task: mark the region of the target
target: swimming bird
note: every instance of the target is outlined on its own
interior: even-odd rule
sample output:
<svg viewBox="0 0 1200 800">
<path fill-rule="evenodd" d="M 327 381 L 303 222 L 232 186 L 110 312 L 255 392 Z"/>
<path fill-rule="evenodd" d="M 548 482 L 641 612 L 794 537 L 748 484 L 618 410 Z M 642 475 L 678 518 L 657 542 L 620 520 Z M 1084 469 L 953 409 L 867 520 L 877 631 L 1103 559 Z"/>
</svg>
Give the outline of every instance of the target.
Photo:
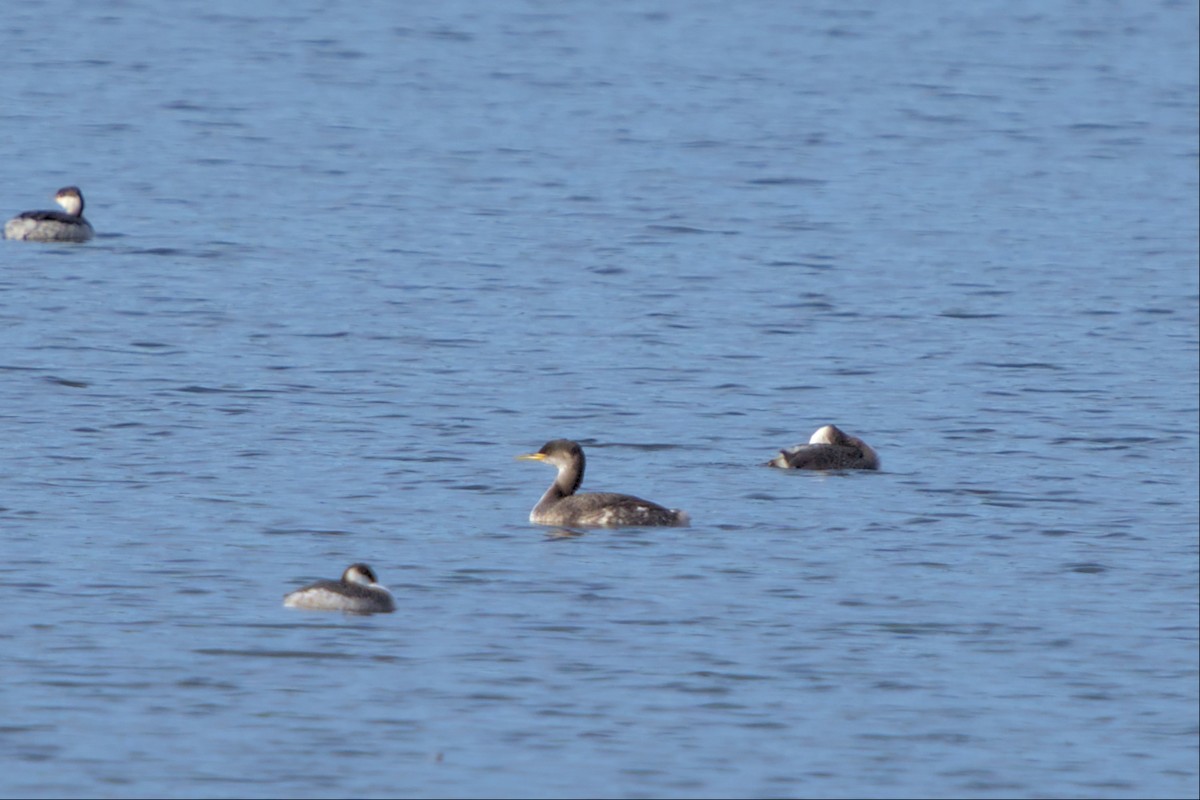
<svg viewBox="0 0 1200 800">
<path fill-rule="evenodd" d="M 779 455 L 767 462 L 765 465 L 788 469 L 831 470 L 850 469 L 878 470 L 880 461 L 874 450 L 859 438 L 847 434 L 831 423 L 820 428 L 811 436 L 808 444 L 799 445 L 780 451 Z"/>
<path fill-rule="evenodd" d="M 336 610 L 359 613 L 392 612 L 395 607 L 393 596 L 387 588 L 378 583 L 375 573 L 365 563 L 354 563 L 345 570 L 340 581 L 321 580 L 284 595 L 284 606 L 314 610 Z"/>
<path fill-rule="evenodd" d="M 92 238 L 94 232 L 90 223 L 83 217 L 84 199 L 79 189 L 73 185 L 58 190 L 54 199 L 64 210 L 26 211 L 7 221 L 4 230 L 5 239 L 47 242 L 85 242 Z"/>
<path fill-rule="evenodd" d="M 691 522 L 688 513 L 677 509 L 669 509 L 657 504 L 631 495 L 612 493 L 576 493 L 583 480 L 586 462 L 582 447 L 576 442 L 564 439 L 557 439 L 546 443 L 537 453 L 518 455 L 518 459 L 540 461 L 554 466 L 558 471 L 554 481 L 530 513 L 530 522 L 547 525 L 591 527 L 686 526 Z"/>
</svg>

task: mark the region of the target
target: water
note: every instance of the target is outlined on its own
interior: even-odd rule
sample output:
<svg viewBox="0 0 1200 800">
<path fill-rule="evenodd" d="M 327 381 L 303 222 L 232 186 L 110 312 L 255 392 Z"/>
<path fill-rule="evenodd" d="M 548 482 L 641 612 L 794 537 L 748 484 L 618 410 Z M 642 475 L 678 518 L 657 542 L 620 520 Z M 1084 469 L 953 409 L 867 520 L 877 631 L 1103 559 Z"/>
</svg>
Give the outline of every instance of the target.
<svg viewBox="0 0 1200 800">
<path fill-rule="evenodd" d="M 6 796 L 680 796 L 1193 797 L 1198 784 L 1197 4 L 772 4 L 318 3 L 128 2 L 52 12 L 33 4 L 10 8 L 0 33 L 4 215 L 46 206 L 59 185 L 80 184 L 99 237 L 85 246 L 0 245 L 1 600 L 0 793 Z M 526 522 L 552 471 L 512 459 L 556 436 L 580 439 L 590 454 L 585 489 L 634 492 L 692 513 L 693 528 L 553 534 Z M 357 618 L 282 609 L 283 593 L 362 559 L 398 597 L 394 615 Z M 767 470 L 760 463 L 829 421 L 865 438 L 884 461 L 880 474 L 820 475 Z"/>
</svg>

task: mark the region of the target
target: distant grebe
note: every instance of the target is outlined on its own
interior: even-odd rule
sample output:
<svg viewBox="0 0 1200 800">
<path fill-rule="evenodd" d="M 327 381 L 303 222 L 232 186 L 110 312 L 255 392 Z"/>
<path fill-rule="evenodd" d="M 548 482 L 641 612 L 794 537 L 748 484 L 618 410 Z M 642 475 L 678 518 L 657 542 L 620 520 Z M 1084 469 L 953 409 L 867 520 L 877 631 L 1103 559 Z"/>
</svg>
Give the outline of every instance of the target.
<svg viewBox="0 0 1200 800">
<path fill-rule="evenodd" d="M 321 580 L 285 595 L 283 604 L 288 607 L 317 610 L 334 610 L 361 613 L 390 612 L 395 608 L 393 597 L 387 588 L 378 583 L 376 576 L 368 565 L 356 562 L 346 569 L 340 581 Z"/>
<path fill-rule="evenodd" d="M 878 470 L 879 458 L 873 449 L 860 439 L 845 433 L 833 425 L 825 425 L 817 430 L 811 437 L 808 444 L 798 445 L 782 451 L 765 465 L 788 469 L 831 470 L 848 469 Z"/>
<path fill-rule="evenodd" d="M 77 187 L 70 186 L 58 190 L 54 199 L 65 211 L 46 210 L 25 212 L 9 220 L 4 226 L 5 239 L 48 242 L 85 242 L 93 237 L 93 228 L 83 216 L 84 202 L 83 196 Z"/>
<path fill-rule="evenodd" d="M 611 493 L 589 493 L 575 494 L 582 482 L 585 469 L 585 457 L 581 446 L 574 441 L 559 439 L 548 442 L 536 453 L 517 456 L 518 459 L 540 461 L 556 467 L 558 472 L 554 481 L 530 514 L 530 521 L 537 524 L 590 527 L 687 526 L 691 520 L 685 511 L 670 509 L 630 495 Z"/>
</svg>

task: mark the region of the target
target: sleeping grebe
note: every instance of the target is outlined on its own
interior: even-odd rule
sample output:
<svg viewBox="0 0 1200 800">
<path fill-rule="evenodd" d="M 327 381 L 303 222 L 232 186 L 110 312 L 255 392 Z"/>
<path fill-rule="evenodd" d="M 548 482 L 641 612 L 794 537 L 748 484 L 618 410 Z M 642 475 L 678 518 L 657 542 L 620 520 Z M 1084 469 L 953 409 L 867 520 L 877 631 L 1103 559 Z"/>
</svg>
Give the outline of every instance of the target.
<svg viewBox="0 0 1200 800">
<path fill-rule="evenodd" d="M 829 470 L 852 469 L 879 470 L 879 459 L 874 450 L 859 438 L 847 434 L 831 424 L 819 428 L 811 437 L 808 444 L 799 445 L 780 451 L 779 455 L 765 465 L 788 469 Z"/>
</svg>

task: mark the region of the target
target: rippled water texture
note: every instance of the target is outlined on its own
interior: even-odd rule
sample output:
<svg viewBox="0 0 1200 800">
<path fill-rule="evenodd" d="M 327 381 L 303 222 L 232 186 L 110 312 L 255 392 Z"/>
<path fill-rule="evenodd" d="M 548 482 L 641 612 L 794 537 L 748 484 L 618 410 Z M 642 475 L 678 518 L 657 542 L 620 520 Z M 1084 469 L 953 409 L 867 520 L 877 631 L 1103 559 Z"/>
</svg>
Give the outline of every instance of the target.
<svg viewBox="0 0 1200 800">
<path fill-rule="evenodd" d="M 0 30 L 0 217 L 47 206 L 58 186 L 81 185 L 98 238 L 80 247 L 0 242 L 0 653 L 0 796 L 1196 797 L 1198 785 L 1198 552 L 1197 3 L 547 3 L 129 2 L 11 7 Z M 582 441 L 590 459 L 584 489 L 632 492 L 692 514 L 692 528 L 556 533 L 526 521 L 553 471 L 512 458 L 559 436 Z M 283 609 L 283 593 L 366 561 L 397 596 L 397 613 L 363 618 Z M 770 470 L 761 463 L 829 421 L 869 442 L 883 459 L 880 473 L 824 474 Z"/>
</svg>

